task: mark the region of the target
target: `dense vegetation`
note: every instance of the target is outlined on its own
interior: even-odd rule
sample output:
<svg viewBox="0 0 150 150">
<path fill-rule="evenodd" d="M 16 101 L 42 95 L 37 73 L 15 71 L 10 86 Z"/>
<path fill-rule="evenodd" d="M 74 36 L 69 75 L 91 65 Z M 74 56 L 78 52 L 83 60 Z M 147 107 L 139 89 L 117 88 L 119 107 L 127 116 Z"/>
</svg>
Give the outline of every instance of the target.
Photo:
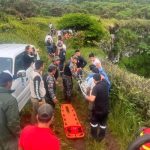
<svg viewBox="0 0 150 150">
<path fill-rule="evenodd" d="M 150 40 L 150 30 L 149 25 L 150 21 L 148 20 L 128 20 L 124 21 L 118 21 L 117 24 L 119 26 L 116 32 L 110 33 L 114 35 L 113 43 L 111 43 L 111 51 L 108 51 L 108 54 L 110 57 L 111 60 L 112 54 L 118 59 L 120 66 L 125 68 L 132 72 L 140 75 L 146 77 L 150 77 L 150 52 L 150 48 L 149 44 Z"/>
<path fill-rule="evenodd" d="M 141 0 L 143 1 L 138 0 L 126 1 L 126 2 L 122 0 L 91 0 L 93 1 L 87 0 L 54 0 L 56 1 L 50 0 L 45 0 L 41 1 L 37 0 L 0 0 L 0 9 L 4 11 L 13 14 L 24 16 L 46 15 L 55 16 L 61 16 L 68 13 L 88 13 L 97 15 L 106 18 L 111 18 L 126 19 L 133 18 L 150 19 L 150 4 L 149 6 L 150 1 L 148 0 Z"/>
<path fill-rule="evenodd" d="M 73 14 L 65 15 L 58 23 L 58 28 L 61 29 L 73 29 L 76 33 L 72 39 L 70 41 L 72 44 L 72 46 L 77 48 L 81 47 L 85 45 L 94 45 L 94 42 L 99 42 L 105 36 L 106 32 L 104 26 L 103 27 L 102 23 L 98 23 L 96 19 L 91 18 L 89 15 L 76 13 L 77 14 Z"/>
</svg>

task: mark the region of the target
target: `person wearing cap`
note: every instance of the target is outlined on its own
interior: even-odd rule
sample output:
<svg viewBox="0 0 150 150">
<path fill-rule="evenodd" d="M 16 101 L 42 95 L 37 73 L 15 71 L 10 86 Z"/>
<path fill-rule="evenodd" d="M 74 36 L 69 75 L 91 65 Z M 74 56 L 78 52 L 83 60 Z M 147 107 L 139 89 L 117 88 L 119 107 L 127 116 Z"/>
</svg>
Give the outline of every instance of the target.
<svg viewBox="0 0 150 150">
<path fill-rule="evenodd" d="M 16 98 L 11 95 L 13 91 L 11 89 L 13 78 L 11 74 L 7 72 L 3 72 L 1 73 L 0 74 L 0 149 L 3 150 L 17 150 L 17 138 L 19 134 L 20 128 L 19 113 L 18 104 Z"/>
<path fill-rule="evenodd" d="M 93 75 L 93 78 L 96 85 L 93 87 L 91 95 L 85 95 L 85 97 L 88 101 L 93 102 L 92 113 L 92 115 L 90 121 L 91 129 L 91 133 L 92 137 L 96 139 L 97 140 L 102 140 L 104 138 L 106 130 L 106 125 L 108 116 L 109 108 L 109 104 L 108 95 L 109 97 L 108 90 L 108 83 L 103 78 L 101 81 L 101 75 L 98 73 L 97 73 Z"/>
<path fill-rule="evenodd" d="M 78 58 L 75 56 L 74 56 L 69 60 L 71 61 L 67 62 L 64 68 L 64 72 L 62 77 L 63 81 L 64 98 L 64 99 L 69 102 L 71 101 L 72 92 L 73 88 L 73 85 L 72 76 L 77 77 L 77 66 L 76 66 Z"/>
<path fill-rule="evenodd" d="M 57 69 L 56 68 L 56 72 L 54 76 L 57 82 L 57 80 L 59 75 L 59 71 L 60 57 L 59 56 L 55 56 L 52 61 L 52 62 L 49 66 L 49 68 L 52 64 L 52 66 L 55 65 Z"/>
<path fill-rule="evenodd" d="M 54 116 L 54 110 L 52 106 L 48 104 L 44 104 L 39 107 L 37 115 L 37 125 L 29 125 L 24 128 L 21 133 L 20 136 L 18 150 L 60 150 L 60 142 L 59 140 L 50 128 L 49 128 L 52 123 Z"/>
<path fill-rule="evenodd" d="M 47 73 L 43 76 L 44 84 L 46 91 L 45 99 L 47 103 L 53 106 L 54 108 L 55 106 L 55 105 L 58 101 L 56 97 L 56 93 L 55 95 L 56 89 L 56 81 L 54 76 L 56 72 L 56 68 L 57 69 L 55 65 L 50 65 L 48 69 L 48 73 Z"/>
<path fill-rule="evenodd" d="M 32 114 L 32 118 L 31 116 L 32 123 L 35 123 L 36 121 L 35 117 L 37 113 L 37 110 L 39 106 L 40 105 L 44 103 L 45 103 L 45 97 L 46 91 L 44 85 L 44 83 L 42 77 L 42 73 L 44 69 L 44 62 L 41 60 L 37 60 L 35 63 L 35 70 L 32 72 L 30 80 L 30 84 L 31 100 L 33 109 Z"/>
</svg>

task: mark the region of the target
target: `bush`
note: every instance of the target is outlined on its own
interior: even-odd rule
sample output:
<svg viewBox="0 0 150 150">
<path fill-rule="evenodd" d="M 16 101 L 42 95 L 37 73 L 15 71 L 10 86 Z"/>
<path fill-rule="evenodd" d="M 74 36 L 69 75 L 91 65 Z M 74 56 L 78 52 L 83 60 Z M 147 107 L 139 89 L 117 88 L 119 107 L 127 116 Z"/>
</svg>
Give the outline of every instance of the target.
<svg viewBox="0 0 150 150">
<path fill-rule="evenodd" d="M 137 75 L 130 73 L 125 70 L 119 68 L 119 67 L 108 62 L 105 62 L 103 65 L 107 72 L 109 73 L 111 80 L 115 86 L 116 87 L 118 88 L 119 92 L 124 94 L 127 99 L 134 105 L 136 106 L 134 107 L 138 113 L 139 114 L 140 114 L 144 121 L 145 118 L 145 123 L 146 121 L 147 123 L 150 118 L 150 103 L 149 99 L 150 95 L 150 89 L 149 87 L 150 83 L 150 79 L 146 79 Z"/>
<path fill-rule="evenodd" d="M 93 45 L 95 40 L 96 41 L 98 42 L 101 38 L 102 39 L 105 34 L 106 31 L 105 30 L 101 22 L 98 23 L 95 19 L 92 19 L 89 15 L 85 14 L 75 13 L 77 14 L 69 14 L 64 16 L 58 23 L 58 28 L 61 29 L 70 29 L 68 28 L 75 30 L 77 32 L 83 31 L 84 39 L 84 45 L 88 45 L 86 44 Z"/>
<path fill-rule="evenodd" d="M 135 73 L 141 76 L 148 77 L 150 77 L 150 55 L 144 54 L 140 55 L 137 55 L 129 57 L 131 58 L 126 57 L 122 58 L 122 59 L 119 64 L 120 66 L 124 67 L 131 72 Z"/>
<path fill-rule="evenodd" d="M 88 15 L 84 14 L 73 13 L 75 14 L 70 14 L 64 15 L 62 19 L 60 19 L 60 21 L 58 23 L 58 28 L 61 29 L 66 29 L 70 28 L 76 30 L 76 31 L 85 30 L 89 29 L 89 28 L 92 23 L 92 21 Z"/>
<path fill-rule="evenodd" d="M 84 46 L 85 34 L 83 31 L 79 31 L 81 32 L 78 32 L 71 38 L 67 40 L 67 45 L 75 49 L 76 49 L 80 48 Z"/>
</svg>

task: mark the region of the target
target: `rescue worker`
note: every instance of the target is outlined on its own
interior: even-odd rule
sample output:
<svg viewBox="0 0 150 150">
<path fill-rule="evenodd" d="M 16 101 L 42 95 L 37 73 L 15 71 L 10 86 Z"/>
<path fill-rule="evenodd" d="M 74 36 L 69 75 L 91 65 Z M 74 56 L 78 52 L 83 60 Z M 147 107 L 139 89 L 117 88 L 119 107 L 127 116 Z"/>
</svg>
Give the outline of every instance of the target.
<svg viewBox="0 0 150 150">
<path fill-rule="evenodd" d="M 75 52 L 75 55 L 78 59 L 77 64 L 77 68 L 81 70 L 77 73 L 79 73 L 78 76 L 79 74 L 82 78 L 83 70 L 84 66 L 85 67 L 87 63 L 85 59 L 82 57 L 79 49 L 78 48 Z"/>
<path fill-rule="evenodd" d="M 76 77 L 77 75 L 77 66 L 76 66 L 78 58 L 74 56 L 70 59 L 70 61 L 65 65 L 64 70 L 64 72 L 62 77 L 63 81 L 64 95 L 65 100 L 69 102 L 71 101 L 72 92 L 73 88 L 73 85 L 72 76 Z"/>
<path fill-rule="evenodd" d="M 92 90 L 92 94 L 88 96 L 86 95 L 84 95 L 87 100 L 91 102 L 94 102 L 94 104 L 92 108 L 92 115 L 90 120 L 91 130 L 91 134 L 94 139 L 101 141 L 105 136 L 106 128 L 108 126 L 106 126 L 108 115 L 109 110 L 108 89 L 108 84 L 105 79 L 101 80 L 101 75 L 99 73 L 95 73 L 93 77 L 95 84 L 96 84 Z"/>
<path fill-rule="evenodd" d="M 16 98 L 12 96 L 13 91 L 11 89 L 13 78 L 11 74 L 7 72 L 2 72 L 0 75 L 0 150 L 17 150 L 17 139 L 19 135 L 20 129 L 20 124 L 19 113 L 18 104 Z"/>
<path fill-rule="evenodd" d="M 57 81 L 59 74 L 59 68 L 60 60 L 59 56 L 55 56 L 52 61 L 52 62 L 49 66 L 50 68 L 51 65 L 55 65 L 57 69 L 56 68 L 56 72 L 54 76 L 56 80 Z"/>
<path fill-rule="evenodd" d="M 54 107 L 55 107 L 55 105 L 58 101 L 56 97 L 56 92 L 55 94 L 56 90 L 56 81 L 54 76 L 56 72 L 56 68 L 57 69 L 55 65 L 50 65 L 48 69 L 48 74 L 47 74 L 43 77 L 45 89 L 46 89 L 46 93 L 45 98 L 46 102 Z"/>
<path fill-rule="evenodd" d="M 60 75 L 62 75 L 65 61 L 66 59 L 66 52 L 63 48 L 61 49 L 60 50 L 59 56 L 60 60 L 59 68 L 60 72 Z"/>
<path fill-rule="evenodd" d="M 86 60 L 81 56 L 81 53 L 79 49 L 78 48 L 75 52 L 75 55 L 78 59 L 77 66 L 78 68 L 82 68 L 83 69 L 87 64 Z"/>
</svg>

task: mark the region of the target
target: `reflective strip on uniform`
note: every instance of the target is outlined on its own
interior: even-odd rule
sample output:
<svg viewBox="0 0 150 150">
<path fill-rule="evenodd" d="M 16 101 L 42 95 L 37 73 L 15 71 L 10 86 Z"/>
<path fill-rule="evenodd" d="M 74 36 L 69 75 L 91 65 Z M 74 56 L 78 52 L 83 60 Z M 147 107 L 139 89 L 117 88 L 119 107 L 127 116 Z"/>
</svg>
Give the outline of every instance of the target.
<svg viewBox="0 0 150 150">
<path fill-rule="evenodd" d="M 98 124 L 94 124 L 90 123 L 91 126 L 94 127 L 98 127 Z"/>
<path fill-rule="evenodd" d="M 100 125 L 100 128 L 105 129 L 106 129 L 106 126 L 104 126 Z"/>
</svg>

